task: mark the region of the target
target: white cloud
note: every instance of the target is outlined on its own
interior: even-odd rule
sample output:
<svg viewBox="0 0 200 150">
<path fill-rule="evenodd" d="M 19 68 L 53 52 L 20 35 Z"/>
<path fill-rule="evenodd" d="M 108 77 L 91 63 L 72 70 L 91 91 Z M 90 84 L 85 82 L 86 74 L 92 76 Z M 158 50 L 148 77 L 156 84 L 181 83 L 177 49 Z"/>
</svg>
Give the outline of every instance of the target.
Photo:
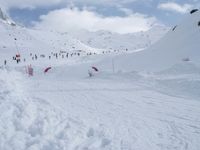
<svg viewBox="0 0 200 150">
<path fill-rule="evenodd" d="M 118 5 L 118 9 L 122 12 L 127 15 L 129 15 L 133 14 L 133 11 L 130 9 L 119 6 Z"/>
<path fill-rule="evenodd" d="M 112 17 L 108 17 L 102 16 L 96 13 L 86 9 L 82 10 L 82 11 L 77 8 L 72 9 L 66 8 L 67 9 L 63 9 L 55 10 L 50 12 L 46 15 L 42 15 L 40 18 L 40 22 L 35 22 L 34 25 L 35 28 L 49 29 L 54 30 L 61 32 L 71 31 L 76 30 L 85 29 L 91 31 L 105 30 L 120 33 L 128 33 L 142 31 L 148 30 L 151 26 L 153 24 L 157 23 L 157 19 L 153 17 L 149 17 L 145 15 L 136 13 L 134 14 L 130 14 L 124 17 L 118 17 L 120 16 Z"/>
<path fill-rule="evenodd" d="M 6 8 L 6 9 L 13 8 L 26 8 L 33 9 L 39 7 L 43 7 L 57 5 L 66 5 L 72 3 L 76 4 L 89 5 L 103 5 L 107 6 L 108 5 L 125 4 L 131 2 L 138 1 L 136 0 L 122 0 L 124 1 L 118 0 L 0 0 L 1 8 L 2 6 Z"/>
<path fill-rule="evenodd" d="M 174 2 L 165 2 L 167 3 L 162 3 L 158 5 L 158 8 L 163 10 L 172 11 L 184 14 L 185 13 L 187 13 L 193 6 L 189 4 L 187 4 L 181 5 Z"/>
<path fill-rule="evenodd" d="M 48 6 L 52 6 L 58 4 L 60 4 L 66 1 L 64 0 L 47 0 L 49 1 L 45 0 L 0 0 L 0 3 L 3 7 L 7 9 L 15 7 L 13 8 L 28 8 L 32 9 L 38 7 Z"/>
</svg>

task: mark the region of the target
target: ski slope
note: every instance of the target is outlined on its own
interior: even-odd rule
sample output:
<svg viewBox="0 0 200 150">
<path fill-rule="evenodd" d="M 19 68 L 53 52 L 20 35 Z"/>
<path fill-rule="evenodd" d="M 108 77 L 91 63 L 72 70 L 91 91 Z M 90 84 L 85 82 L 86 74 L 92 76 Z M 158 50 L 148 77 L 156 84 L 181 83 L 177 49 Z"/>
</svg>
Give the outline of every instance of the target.
<svg viewBox="0 0 200 150">
<path fill-rule="evenodd" d="M 8 71 L 2 70 L 0 71 L 1 90 L 0 94 L 1 98 L 1 111 L 0 122 L 1 126 L 0 131 L 2 135 L 0 141 L 1 149 L 9 150 L 14 149 L 28 150 L 30 149 L 53 150 L 57 149 L 61 150 L 68 149 L 72 150 L 77 149 L 81 150 L 86 149 L 92 150 L 97 149 L 121 150 L 134 149 L 142 150 L 155 149 L 161 150 L 166 149 L 187 149 L 198 150 L 200 137 L 200 122 L 199 118 L 200 112 L 200 96 L 193 94 L 189 95 L 180 90 L 182 83 L 189 83 L 199 89 L 200 85 L 200 79 L 199 75 L 195 73 L 191 75 L 185 74 L 171 76 L 165 73 L 159 74 L 138 74 L 138 72 L 113 74 L 102 72 L 95 77 L 90 78 L 80 70 L 79 75 L 73 76 L 73 73 L 77 74 L 77 69 L 85 66 L 81 65 L 74 68 L 74 66 L 68 66 L 56 67 L 47 74 L 42 74 L 42 68 L 35 67 L 34 77 L 29 77 L 22 72 L 11 71 L 11 67 Z M 171 86 L 169 81 L 174 82 Z M 174 93 L 174 91 L 182 93 Z M 190 79 L 193 75 L 193 80 Z M 173 91 L 170 90 L 173 86 Z"/>
</svg>

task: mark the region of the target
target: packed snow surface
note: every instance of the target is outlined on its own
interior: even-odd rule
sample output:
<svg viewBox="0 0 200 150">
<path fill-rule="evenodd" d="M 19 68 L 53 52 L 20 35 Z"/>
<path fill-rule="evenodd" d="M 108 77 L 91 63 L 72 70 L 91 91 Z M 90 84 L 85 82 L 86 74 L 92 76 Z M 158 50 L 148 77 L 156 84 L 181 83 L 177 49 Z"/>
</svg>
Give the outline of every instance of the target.
<svg viewBox="0 0 200 150">
<path fill-rule="evenodd" d="M 67 65 L 54 67 L 48 74 L 43 74 L 43 68 L 35 67 L 34 77 L 29 77 L 18 67 L 15 72 L 11 67 L 0 71 L 0 95 L 1 101 L 0 105 L 1 111 L 0 120 L 1 128 L 0 149 L 9 150 L 15 149 L 26 150 L 40 149 L 42 150 L 87 149 L 91 150 L 98 149 L 121 150 L 136 149 L 141 150 L 160 149 L 187 149 L 198 150 L 200 146 L 199 142 L 200 140 L 200 97 L 199 93 L 200 83 L 200 79 L 199 72 L 195 71 L 191 74 L 188 72 L 177 74 L 172 71 L 163 72 L 152 74 L 147 74 L 134 72 L 126 73 L 118 73 L 102 72 L 91 78 L 84 72 L 80 69 L 88 65 L 68 66 Z"/>
</svg>

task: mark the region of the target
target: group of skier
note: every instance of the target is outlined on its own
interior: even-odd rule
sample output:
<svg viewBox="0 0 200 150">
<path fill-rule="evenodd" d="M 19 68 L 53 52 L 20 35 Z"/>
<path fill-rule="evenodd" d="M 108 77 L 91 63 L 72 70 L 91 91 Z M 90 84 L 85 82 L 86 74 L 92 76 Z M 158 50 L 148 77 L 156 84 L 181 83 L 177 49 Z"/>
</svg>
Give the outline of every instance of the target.
<svg viewBox="0 0 200 150">
<path fill-rule="evenodd" d="M 13 61 L 16 61 L 17 65 L 21 60 L 20 54 L 15 54 L 17 55 L 13 56 Z M 4 66 L 6 66 L 8 61 L 8 60 L 5 59 L 4 62 Z M 25 59 L 24 60 L 25 62 Z"/>
<path fill-rule="evenodd" d="M 87 53 L 81 50 L 74 52 L 70 52 L 72 53 L 64 51 L 56 52 L 52 52 L 48 55 L 46 56 L 45 54 L 41 54 L 37 55 L 39 54 L 30 53 L 30 59 L 33 61 L 37 61 L 40 57 L 40 59 L 47 58 L 50 60 L 54 58 L 55 59 L 60 59 L 60 58 L 62 59 L 67 58 L 65 59 L 71 58 L 77 56 L 75 57 L 84 56 L 88 56 L 97 55 L 97 53 L 93 52 L 87 52 Z M 27 62 L 25 61 L 29 59 L 24 58 L 22 59 L 20 54 L 18 53 L 14 56 L 13 57 L 13 61 L 16 61 L 17 65 L 18 64 L 23 61 L 23 62 Z M 102 51 L 102 54 L 110 53 L 115 52 L 119 52 L 119 50 L 108 50 L 106 51 Z M 8 60 L 4 60 L 4 66 L 6 66 L 8 64 Z M 125 51 L 128 51 L 128 49 L 125 49 Z"/>
<path fill-rule="evenodd" d="M 29 56 L 31 58 L 23 58 L 23 60 L 21 56 L 18 52 L 14 57 L 13 55 L 13 61 L 16 61 L 17 65 L 18 64 L 23 61 L 24 63 L 27 60 L 37 61 L 38 59 L 42 59 L 46 58 L 50 60 L 53 59 L 62 59 L 66 58 L 67 59 L 71 57 L 88 56 L 96 55 L 98 53 L 94 53 L 90 52 L 86 53 L 83 51 L 71 52 L 62 51 L 58 52 L 52 52 L 48 55 L 47 56 L 44 54 L 38 54 L 30 53 Z M 98 73 L 99 71 L 96 67 L 92 66 L 93 67 L 89 68 L 88 73 L 89 77 L 91 77 Z M 26 72 L 29 76 L 33 76 L 33 67 L 31 65 L 27 65 L 29 66 L 26 66 Z M 107 51 L 102 51 L 102 54 L 110 53 L 115 52 L 119 52 L 119 50 L 115 50 L 113 51 L 109 50 Z M 47 73 L 51 68 L 50 66 L 44 69 L 44 73 Z M 8 63 L 8 60 L 4 60 L 4 65 L 5 67 Z M 128 49 L 125 50 L 128 51 Z"/>
</svg>

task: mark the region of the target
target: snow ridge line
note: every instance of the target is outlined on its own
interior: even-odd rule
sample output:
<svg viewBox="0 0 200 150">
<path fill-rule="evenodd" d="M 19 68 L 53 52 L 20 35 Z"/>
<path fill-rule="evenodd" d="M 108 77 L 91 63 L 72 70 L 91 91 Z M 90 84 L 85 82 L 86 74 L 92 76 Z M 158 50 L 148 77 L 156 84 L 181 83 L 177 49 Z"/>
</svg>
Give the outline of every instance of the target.
<svg viewBox="0 0 200 150">
<path fill-rule="evenodd" d="M 16 149 L 21 150 L 78 150 L 86 149 L 91 150 L 104 150 L 111 149 L 111 141 L 106 136 L 102 128 L 95 128 L 87 126 L 80 121 L 67 117 L 67 115 L 56 109 L 45 101 L 40 99 L 34 98 L 29 98 L 25 93 L 23 89 L 22 78 L 23 77 L 19 72 L 13 71 L 0 70 L 0 136 L 0 149 L 8 150 L 12 150 Z"/>
</svg>

